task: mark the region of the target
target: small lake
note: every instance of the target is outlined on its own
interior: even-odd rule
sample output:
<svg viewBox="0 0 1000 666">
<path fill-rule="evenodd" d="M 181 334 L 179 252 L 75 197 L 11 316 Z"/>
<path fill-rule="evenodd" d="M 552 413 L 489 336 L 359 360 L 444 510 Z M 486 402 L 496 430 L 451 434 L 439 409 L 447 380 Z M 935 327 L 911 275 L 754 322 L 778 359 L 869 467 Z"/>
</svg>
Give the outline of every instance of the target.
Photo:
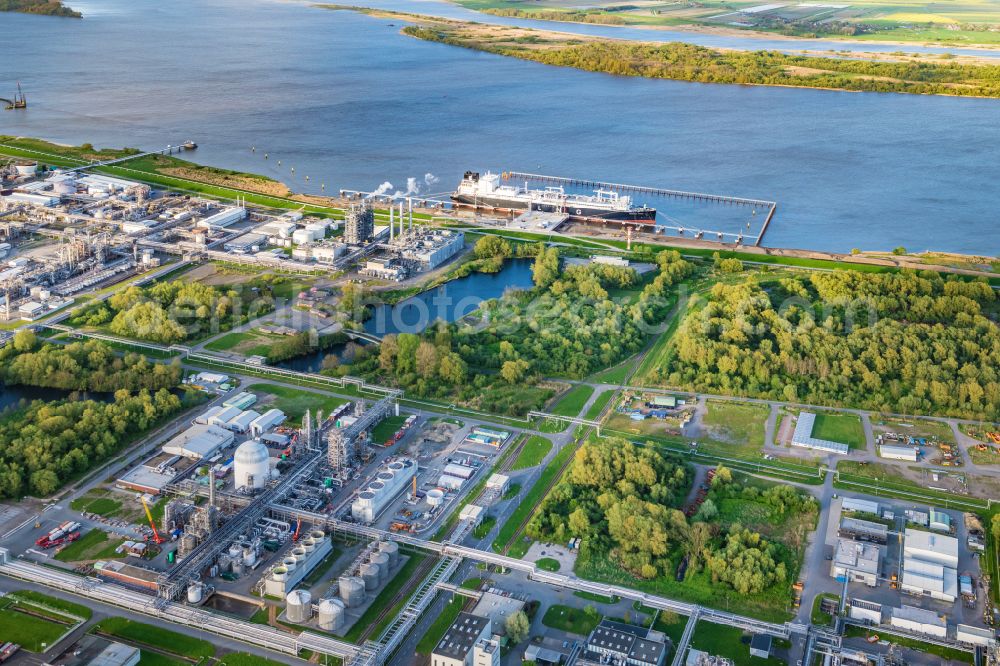
<svg viewBox="0 0 1000 666">
<path fill-rule="evenodd" d="M 452 281 L 404 300 L 392 306 L 384 305 L 376 308 L 372 317 L 365 322 L 364 330 L 380 337 L 390 333 L 419 333 L 436 320 L 453 322 L 477 310 L 483 301 L 501 297 L 507 289 L 525 289 L 533 287 L 530 259 L 514 259 L 506 262 L 502 270 L 494 274 L 476 273 Z M 341 344 L 276 364 L 281 367 L 302 372 L 319 372 L 326 357 L 333 353 L 343 361 L 349 344 Z"/>
</svg>

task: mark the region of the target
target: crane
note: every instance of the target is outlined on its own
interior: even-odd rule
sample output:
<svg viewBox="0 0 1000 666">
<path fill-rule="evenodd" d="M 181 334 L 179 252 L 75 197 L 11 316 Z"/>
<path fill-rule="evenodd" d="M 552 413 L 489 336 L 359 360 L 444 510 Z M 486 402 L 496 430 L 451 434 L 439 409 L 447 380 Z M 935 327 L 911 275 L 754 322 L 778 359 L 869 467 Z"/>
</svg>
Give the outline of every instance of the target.
<svg viewBox="0 0 1000 666">
<path fill-rule="evenodd" d="M 156 527 L 149 507 L 144 496 L 140 497 L 140 498 L 143 505 L 151 528 L 153 532 L 153 540 L 158 545 L 163 543 L 166 539 L 160 536 Z"/>
</svg>

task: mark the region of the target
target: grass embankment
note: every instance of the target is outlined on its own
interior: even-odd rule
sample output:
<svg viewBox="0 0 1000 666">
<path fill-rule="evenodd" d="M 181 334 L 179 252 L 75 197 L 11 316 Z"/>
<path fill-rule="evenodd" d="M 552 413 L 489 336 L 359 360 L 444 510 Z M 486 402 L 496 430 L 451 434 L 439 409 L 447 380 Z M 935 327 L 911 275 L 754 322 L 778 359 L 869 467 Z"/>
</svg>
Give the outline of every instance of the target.
<svg viewBox="0 0 1000 666">
<path fill-rule="evenodd" d="M 404 27 L 404 34 L 425 40 L 553 65 L 618 75 L 709 83 L 817 88 L 865 92 L 888 92 L 989 97 L 1000 97 L 1000 67 L 993 65 L 959 64 L 952 62 L 921 62 L 889 57 L 882 59 L 840 59 L 809 55 L 791 55 L 775 51 L 744 51 L 718 50 L 681 42 L 665 43 L 627 41 L 521 28 L 406 16 L 419 24 Z"/>
<path fill-rule="evenodd" d="M 552 444 L 549 439 L 536 435 L 531 435 L 526 442 L 512 466 L 510 470 L 515 471 L 536 466 L 541 463 L 544 458 L 551 450 Z"/>
<path fill-rule="evenodd" d="M 430 655 L 447 630 L 455 621 L 465 605 L 466 598 L 460 595 L 453 595 L 444 608 L 417 644 L 416 649 L 418 655 Z"/>
<path fill-rule="evenodd" d="M 523 496 L 517 507 L 500 529 L 496 539 L 493 544 L 493 549 L 498 552 L 503 552 L 506 548 L 510 547 L 508 554 L 513 557 L 523 557 L 531 542 L 523 537 L 519 542 L 512 544 L 514 538 L 522 524 L 526 522 L 535 509 L 540 505 L 549 487 L 557 478 L 562 468 L 577 449 L 570 444 L 566 444 L 544 468 L 535 484 Z"/>
<path fill-rule="evenodd" d="M 127 642 L 141 646 L 146 646 L 195 661 L 212 657 L 216 651 L 213 645 L 207 641 L 152 625 L 140 623 L 121 617 L 111 617 L 103 620 L 95 625 L 91 632 L 122 639 Z"/>
<path fill-rule="evenodd" d="M 558 416 L 575 417 L 579 415 L 585 405 L 592 395 L 594 390 L 591 386 L 584 384 L 578 384 L 567 392 L 549 412 Z"/>
<path fill-rule="evenodd" d="M 90 619 L 92 613 L 88 608 L 35 592 L 22 590 L 14 592 L 0 599 L 0 640 L 18 643 L 27 651 L 41 652 L 51 646 L 64 634 L 80 622 Z"/>
<path fill-rule="evenodd" d="M 617 391 L 616 389 L 609 389 L 598 395 L 598 396 L 593 402 L 584 417 L 587 420 L 593 421 L 600 417 L 601 414 Z"/>
</svg>

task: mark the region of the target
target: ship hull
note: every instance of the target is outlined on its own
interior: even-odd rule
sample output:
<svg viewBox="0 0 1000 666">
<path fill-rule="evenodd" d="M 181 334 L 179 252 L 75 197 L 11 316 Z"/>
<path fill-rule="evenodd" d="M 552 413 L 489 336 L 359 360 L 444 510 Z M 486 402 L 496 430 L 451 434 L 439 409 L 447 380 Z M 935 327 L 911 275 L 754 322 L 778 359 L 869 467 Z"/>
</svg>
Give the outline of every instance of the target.
<svg viewBox="0 0 1000 666">
<path fill-rule="evenodd" d="M 563 212 L 572 219 L 590 221 L 610 221 L 655 226 L 656 210 L 651 208 L 639 208 L 628 210 L 611 210 L 584 205 L 576 206 L 568 202 L 565 209 L 555 204 L 532 202 L 531 209 L 543 212 Z M 486 209 L 503 212 L 527 211 L 529 206 L 528 202 L 520 199 L 493 197 L 475 197 L 455 193 L 450 197 L 456 205 L 478 209 Z"/>
</svg>

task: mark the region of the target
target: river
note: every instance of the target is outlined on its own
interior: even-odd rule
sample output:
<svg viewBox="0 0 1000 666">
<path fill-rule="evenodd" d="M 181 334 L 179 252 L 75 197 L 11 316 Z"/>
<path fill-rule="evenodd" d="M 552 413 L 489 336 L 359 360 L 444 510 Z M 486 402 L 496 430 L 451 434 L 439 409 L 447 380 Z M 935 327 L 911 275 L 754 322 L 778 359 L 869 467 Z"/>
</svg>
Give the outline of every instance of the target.
<svg viewBox="0 0 1000 666">
<path fill-rule="evenodd" d="M 29 403 L 35 400 L 51 401 L 64 399 L 74 395 L 80 399 L 86 399 L 106 402 L 110 402 L 114 397 L 112 393 L 77 392 L 63 390 L 20 385 L 11 386 L 0 384 L 0 413 L 9 408 L 15 408 L 22 399 Z"/>
<path fill-rule="evenodd" d="M 20 79 L 30 100 L 27 111 L 0 112 L 0 132 L 74 143 L 155 148 L 193 138 L 200 146 L 194 158 L 204 163 L 262 173 L 285 181 L 298 191 L 341 188 L 370 189 L 387 180 L 404 190 L 407 178 L 435 174 L 423 193 L 450 192 L 465 169 L 517 170 L 776 200 L 779 206 L 765 245 L 839 251 L 896 247 L 1000 255 L 1000 236 L 995 229 L 1000 163 L 994 156 L 1000 137 L 997 100 L 712 85 L 621 77 L 550 67 L 400 36 L 398 22 L 270 0 L 86 0 L 70 4 L 86 13 L 83 21 L 3 13 L 7 86 Z M 467 10 L 434 2 L 381 0 L 403 9 L 442 13 Z M 698 228 L 702 212 L 661 207 L 661 216 Z M 622 30 L 611 26 L 544 26 L 590 32 Z M 688 41 L 704 41 L 707 36 L 679 32 Z M 657 38 L 657 31 L 640 31 L 645 39 Z"/>
<path fill-rule="evenodd" d="M 528 259 L 514 259 L 506 262 L 502 270 L 496 273 L 475 273 L 451 281 L 436 288 L 422 292 L 393 305 L 378 306 L 364 325 L 366 331 L 380 337 L 387 334 L 419 333 L 436 320 L 453 322 L 477 310 L 483 301 L 500 297 L 509 289 L 526 289 L 533 286 L 531 267 L 532 261 Z M 279 367 L 308 372 L 317 372 L 322 369 L 323 360 L 330 354 L 336 354 L 342 361 L 348 345 L 344 344 L 279 363 Z"/>
</svg>

